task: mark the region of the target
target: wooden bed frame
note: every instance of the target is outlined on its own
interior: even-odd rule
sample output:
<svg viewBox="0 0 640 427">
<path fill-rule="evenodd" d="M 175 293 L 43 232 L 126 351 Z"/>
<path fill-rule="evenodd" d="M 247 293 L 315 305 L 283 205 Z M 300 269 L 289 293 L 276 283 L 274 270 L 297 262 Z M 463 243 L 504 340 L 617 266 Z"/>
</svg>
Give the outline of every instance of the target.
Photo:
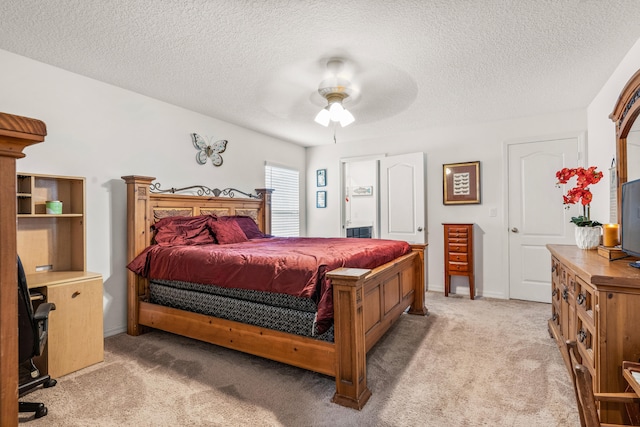
<svg viewBox="0 0 640 427">
<path fill-rule="evenodd" d="M 332 402 L 360 410 L 371 396 L 366 377 L 366 354 L 408 307 L 411 314 L 426 315 L 424 277 L 424 252 L 426 245 L 412 245 L 412 252 L 375 269 L 340 268 L 326 274 L 332 281 L 334 297 L 334 343 L 323 341 L 149 303 L 148 281 L 128 270 L 128 335 L 138 335 L 154 328 L 189 337 L 335 377 L 337 389 Z M 151 244 L 151 226 L 157 218 L 172 215 L 196 215 L 214 213 L 218 215 L 247 215 L 253 218 L 264 233 L 271 233 L 271 189 L 257 189 L 258 198 L 192 196 L 152 192 L 154 177 L 124 176 L 127 187 L 127 261 L 131 261 L 145 248 Z"/>
</svg>

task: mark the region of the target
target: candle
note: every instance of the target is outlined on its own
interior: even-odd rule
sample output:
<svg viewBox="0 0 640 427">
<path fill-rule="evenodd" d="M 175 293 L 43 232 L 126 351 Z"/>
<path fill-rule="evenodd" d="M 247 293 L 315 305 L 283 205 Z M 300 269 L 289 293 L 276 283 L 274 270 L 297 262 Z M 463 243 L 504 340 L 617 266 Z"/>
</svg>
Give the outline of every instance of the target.
<svg viewBox="0 0 640 427">
<path fill-rule="evenodd" d="M 603 224 L 603 246 L 607 247 L 611 247 L 619 245 L 619 239 L 618 235 L 619 231 L 619 224 Z"/>
</svg>

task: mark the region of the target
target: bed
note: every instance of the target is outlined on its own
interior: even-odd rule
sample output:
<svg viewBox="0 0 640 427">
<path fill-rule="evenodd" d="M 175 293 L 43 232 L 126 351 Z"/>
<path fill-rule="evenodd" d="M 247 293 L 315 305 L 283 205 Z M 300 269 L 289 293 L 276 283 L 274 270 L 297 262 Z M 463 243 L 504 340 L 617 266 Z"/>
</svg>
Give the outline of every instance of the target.
<svg viewBox="0 0 640 427">
<path fill-rule="evenodd" d="M 322 273 L 330 287 L 330 325 L 306 334 L 271 328 L 197 311 L 179 304 L 164 303 L 157 292 L 171 281 L 158 280 L 158 274 L 137 274 L 128 269 L 128 335 L 138 335 L 154 328 L 215 344 L 335 377 L 336 387 L 332 402 L 360 410 L 372 394 L 367 386 L 366 367 L 366 354 L 408 307 L 410 314 L 425 315 L 427 311 L 424 299 L 424 245 L 409 245 L 409 250 L 373 268 L 339 267 Z M 169 217 L 238 217 L 251 218 L 262 233 L 269 234 L 271 230 L 271 189 L 256 189 L 257 197 L 231 189 L 220 190 L 197 186 L 198 195 L 181 195 L 176 189 L 162 190 L 153 177 L 137 176 L 124 176 L 127 187 L 127 262 L 136 260 L 155 243 L 153 234 L 157 224 Z M 278 242 L 277 236 L 267 244 L 252 238 L 250 242 L 225 245 L 229 253 L 238 247 L 252 246 L 255 250 L 254 255 L 260 253 Z M 178 280 L 188 292 L 201 290 L 192 288 L 197 280 L 188 275 L 186 280 Z M 182 256 L 195 251 L 193 247 L 176 248 Z M 320 318 L 320 305 L 315 318 Z M 345 241 L 358 239 L 335 239 Z M 314 329 L 320 322 L 314 323 Z"/>
</svg>

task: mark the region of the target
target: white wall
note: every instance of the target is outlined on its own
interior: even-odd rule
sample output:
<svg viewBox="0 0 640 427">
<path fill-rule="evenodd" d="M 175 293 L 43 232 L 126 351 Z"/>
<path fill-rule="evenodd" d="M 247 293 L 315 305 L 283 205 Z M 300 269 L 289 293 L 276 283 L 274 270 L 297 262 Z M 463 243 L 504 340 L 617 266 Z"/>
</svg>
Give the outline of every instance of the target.
<svg viewBox="0 0 640 427">
<path fill-rule="evenodd" d="M 616 156 L 615 133 L 615 124 L 608 118 L 613 110 L 621 91 L 627 82 L 640 67 L 640 40 L 638 40 L 623 59 L 614 72 L 588 107 L 589 163 L 597 166 L 606 173 L 603 181 L 609 183 L 608 169 L 611 164 L 611 160 Z M 594 200 L 592 204 L 592 218 L 609 218 L 607 201 L 609 196 L 608 184 L 595 186 L 593 190 Z"/>
<path fill-rule="evenodd" d="M 87 268 L 104 276 L 104 328 L 106 336 L 126 330 L 126 196 L 125 184 L 119 177 L 134 174 L 155 177 L 165 187 L 178 187 L 200 184 L 215 188 L 231 187 L 250 192 L 264 185 L 264 161 L 272 161 L 299 169 L 301 173 L 301 191 L 304 191 L 305 149 L 301 147 L 256 133 L 203 115 L 0 50 L 0 98 L 2 112 L 40 119 L 46 123 L 48 133 L 45 142 L 25 149 L 26 157 L 17 161 L 17 171 L 86 177 Z M 225 163 L 220 167 L 196 164 L 196 150 L 189 139 L 192 132 L 228 140 L 227 150 L 222 154 Z"/>
<path fill-rule="evenodd" d="M 476 248 L 480 248 L 476 255 L 476 287 L 479 294 L 489 297 L 507 298 L 508 294 L 505 238 L 508 228 L 505 217 L 506 189 L 504 182 L 504 144 L 508 141 L 584 132 L 587 127 L 585 109 L 550 115 L 447 128 L 429 129 L 419 132 L 400 134 L 392 141 L 385 139 L 370 140 L 347 144 L 333 144 L 307 149 L 307 191 L 311 194 L 315 189 L 312 177 L 316 169 L 327 168 L 327 209 L 317 209 L 308 199 L 307 204 L 307 236 L 340 236 L 339 173 L 340 158 L 379 154 L 393 155 L 421 151 L 426 153 L 426 178 L 428 231 L 427 238 L 429 245 L 427 250 L 428 288 L 432 290 L 444 290 L 443 222 L 476 222 Z M 481 160 L 482 192 L 482 203 L 478 205 L 445 206 L 442 202 L 442 164 Z M 466 278 L 456 277 L 452 284 L 458 293 L 468 293 Z M 494 218 L 490 216 L 492 208 L 498 212 Z M 347 127 L 342 132 L 349 132 Z"/>
</svg>

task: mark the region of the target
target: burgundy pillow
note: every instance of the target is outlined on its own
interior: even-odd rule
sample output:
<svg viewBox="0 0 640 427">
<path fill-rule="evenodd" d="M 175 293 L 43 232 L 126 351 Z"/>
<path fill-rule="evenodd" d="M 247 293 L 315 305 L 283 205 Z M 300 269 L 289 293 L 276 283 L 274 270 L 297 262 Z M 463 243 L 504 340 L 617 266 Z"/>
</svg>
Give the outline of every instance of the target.
<svg viewBox="0 0 640 427">
<path fill-rule="evenodd" d="M 236 221 L 229 219 L 218 218 L 218 220 L 208 222 L 218 244 L 226 244 L 239 243 L 248 241 L 247 237 Z"/>
<path fill-rule="evenodd" d="M 260 231 L 257 224 L 251 217 L 245 216 L 234 216 L 235 220 L 238 224 L 248 239 L 260 238 L 264 238 L 269 237 Z"/>
<path fill-rule="evenodd" d="M 151 227 L 157 231 L 154 237 L 156 243 L 161 246 L 182 245 L 195 245 L 216 243 L 214 237 L 211 233 L 208 224 L 213 218 L 211 215 L 202 215 L 194 217 L 177 216 L 162 218 Z"/>
</svg>

